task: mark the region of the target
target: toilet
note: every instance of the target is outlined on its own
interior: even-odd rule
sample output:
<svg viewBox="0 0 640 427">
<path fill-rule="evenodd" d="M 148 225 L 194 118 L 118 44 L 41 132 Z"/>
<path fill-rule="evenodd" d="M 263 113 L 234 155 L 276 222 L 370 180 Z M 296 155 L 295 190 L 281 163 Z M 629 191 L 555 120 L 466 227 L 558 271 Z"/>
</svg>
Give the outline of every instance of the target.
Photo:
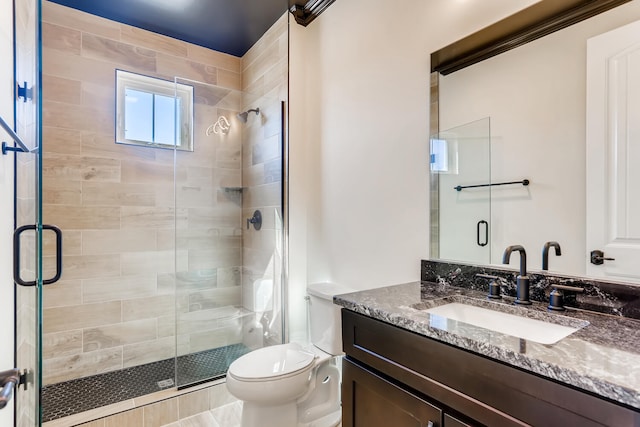
<svg viewBox="0 0 640 427">
<path fill-rule="evenodd" d="M 341 421 L 340 384 L 339 358 L 335 357 L 342 355 L 342 344 L 340 308 L 332 303 L 333 295 L 347 293 L 354 290 L 328 283 L 309 284 L 307 291 L 309 297 L 311 340 L 310 344 L 289 343 L 257 349 L 237 359 L 228 368 L 226 382 L 229 392 L 243 402 L 241 427 L 336 427 Z"/>
</svg>

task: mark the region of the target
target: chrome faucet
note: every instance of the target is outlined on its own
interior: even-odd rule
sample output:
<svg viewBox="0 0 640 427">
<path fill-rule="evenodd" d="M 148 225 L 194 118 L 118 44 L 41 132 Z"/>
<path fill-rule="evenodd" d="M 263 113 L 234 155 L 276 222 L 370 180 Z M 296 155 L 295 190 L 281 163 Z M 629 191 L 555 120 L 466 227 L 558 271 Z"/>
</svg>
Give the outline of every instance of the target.
<svg viewBox="0 0 640 427">
<path fill-rule="evenodd" d="M 544 244 L 542 252 L 542 270 L 548 270 L 549 260 L 549 250 L 552 246 L 555 250 L 555 256 L 561 256 L 561 248 L 558 242 L 553 241 L 549 241 Z"/>
<path fill-rule="evenodd" d="M 515 245 L 506 247 L 503 257 L 503 264 L 509 264 L 511 253 L 515 251 L 519 252 L 520 256 L 520 272 L 517 278 L 517 297 L 515 301 L 516 304 L 525 305 L 529 305 L 532 303 L 529 299 L 529 278 L 526 271 L 526 252 L 523 246 L 519 245 Z"/>
</svg>

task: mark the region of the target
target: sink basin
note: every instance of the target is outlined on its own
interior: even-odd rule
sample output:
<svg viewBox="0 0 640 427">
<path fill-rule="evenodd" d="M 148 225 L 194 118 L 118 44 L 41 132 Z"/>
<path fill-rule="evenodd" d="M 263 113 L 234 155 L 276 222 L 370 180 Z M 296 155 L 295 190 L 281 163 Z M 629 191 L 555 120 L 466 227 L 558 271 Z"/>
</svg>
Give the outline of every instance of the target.
<svg viewBox="0 0 640 427">
<path fill-rule="evenodd" d="M 489 330 L 543 344 L 553 344 L 577 331 L 589 323 L 568 317 L 544 313 L 537 313 L 538 317 L 546 314 L 549 318 L 555 316 L 558 323 L 531 318 L 458 302 L 451 302 L 441 305 L 421 310 L 431 315 L 431 325 L 440 329 L 449 329 L 447 320 L 460 322 Z"/>
</svg>

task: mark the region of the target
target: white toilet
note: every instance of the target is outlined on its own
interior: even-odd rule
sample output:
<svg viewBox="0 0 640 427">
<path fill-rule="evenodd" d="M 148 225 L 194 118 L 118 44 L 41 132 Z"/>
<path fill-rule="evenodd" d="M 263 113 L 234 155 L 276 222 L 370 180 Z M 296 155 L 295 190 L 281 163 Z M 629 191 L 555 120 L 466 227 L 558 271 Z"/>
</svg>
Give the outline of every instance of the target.
<svg viewBox="0 0 640 427">
<path fill-rule="evenodd" d="M 342 355 L 341 325 L 340 308 L 332 303 L 332 299 L 334 295 L 350 292 L 353 290 L 328 283 L 320 283 L 307 286 L 310 308 L 311 344 L 303 345 L 293 343 L 261 348 L 244 355 L 232 363 L 228 369 L 226 382 L 229 392 L 243 402 L 242 419 L 242 427 L 336 427 L 341 421 L 340 386 L 340 376 L 339 361 L 334 356 Z"/>
</svg>

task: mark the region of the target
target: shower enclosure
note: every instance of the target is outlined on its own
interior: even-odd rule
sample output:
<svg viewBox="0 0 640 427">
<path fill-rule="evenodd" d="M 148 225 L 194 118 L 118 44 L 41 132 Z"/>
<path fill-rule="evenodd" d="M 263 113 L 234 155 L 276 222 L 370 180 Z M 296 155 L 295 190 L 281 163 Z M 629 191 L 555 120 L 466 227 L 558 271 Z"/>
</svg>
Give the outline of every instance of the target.
<svg viewBox="0 0 640 427">
<path fill-rule="evenodd" d="M 35 5 L 31 23 L 37 27 L 40 5 L 42 9 L 42 67 L 42 95 L 41 105 L 37 96 L 25 104 L 23 135 L 32 135 L 34 147 L 41 143 L 33 153 L 18 153 L 17 202 L 20 224 L 54 223 L 63 233 L 62 276 L 58 283 L 42 287 L 41 281 L 57 274 L 56 239 L 52 232 L 22 234 L 22 275 L 39 283 L 31 288 L 17 286 L 19 326 L 28 337 L 17 340 L 28 348 L 18 357 L 35 377 L 30 392 L 17 393 L 19 425 L 30 426 L 157 391 L 186 387 L 224 377 L 228 365 L 242 354 L 262 346 L 284 342 L 283 322 L 285 227 L 283 201 L 286 190 L 286 127 L 288 18 L 286 14 L 240 59 L 195 46 L 167 38 L 158 43 L 157 35 L 140 31 L 135 41 L 124 37 L 132 28 L 49 2 L 16 2 Z M 146 146 L 116 143 L 116 69 L 172 82 L 175 94 L 171 99 L 174 135 L 183 132 L 177 93 L 186 86 L 192 92 L 191 119 L 192 151 L 152 144 Z M 160 118 L 152 120 L 162 126 L 170 124 Z"/>
<path fill-rule="evenodd" d="M 488 265 L 491 261 L 490 226 L 495 226 L 491 220 L 491 179 L 490 160 L 491 156 L 490 119 L 486 118 L 449 129 L 432 136 L 430 140 L 431 161 L 430 165 L 431 181 L 438 184 L 432 187 L 432 201 L 431 212 L 432 230 L 438 231 L 432 233 L 432 256 L 442 259 L 464 259 L 470 262 Z"/>
</svg>

